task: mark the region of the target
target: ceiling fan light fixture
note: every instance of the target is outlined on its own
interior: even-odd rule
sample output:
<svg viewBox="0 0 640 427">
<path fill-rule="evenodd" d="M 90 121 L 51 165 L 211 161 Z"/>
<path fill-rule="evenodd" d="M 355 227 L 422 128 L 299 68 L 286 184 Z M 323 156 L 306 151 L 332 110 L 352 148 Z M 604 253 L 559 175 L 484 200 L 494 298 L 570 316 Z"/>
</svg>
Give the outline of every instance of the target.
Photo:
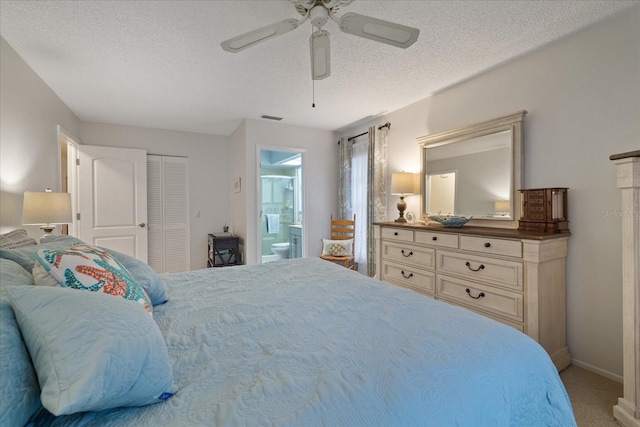
<svg viewBox="0 0 640 427">
<path fill-rule="evenodd" d="M 419 35 L 419 29 L 414 28 L 383 20 L 354 13 L 346 13 L 340 20 L 340 30 L 346 33 L 369 39 L 402 48 L 407 48 L 413 44 L 417 39 Z"/>
<path fill-rule="evenodd" d="M 329 33 L 324 30 L 317 30 L 310 36 L 311 62 L 312 80 L 322 80 L 330 75 L 330 48 Z"/>
<path fill-rule="evenodd" d="M 309 17 L 312 24 L 314 28 L 320 28 L 326 24 L 329 18 L 329 11 L 324 7 L 319 5 L 312 8 L 309 12 Z"/>
<path fill-rule="evenodd" d="M 335 21 L 343 32 L 389 45 L 402 48 L 407 48 L 417 41 L 420 32 L 419 29 L 355 13 L 348 13 L 339 17 L 337 13 L 342 7 L 350 5 L 354 0 L 288 0 L 302 17 L 300 20 L 290 19 L 271 24 L 226 40 L 220 44 L 225 51 L 235 53 L 286 33 L 297 28 L 309 19 L 312 27 L 312 34 L 310 38 L 311 64 L 312 81 L 326 79 L 330 74 L 330 54 L 329 33 L 322 29 L 329 19 Z M 316 103 L 311 103 L 314 108 Z"/>
</svg>

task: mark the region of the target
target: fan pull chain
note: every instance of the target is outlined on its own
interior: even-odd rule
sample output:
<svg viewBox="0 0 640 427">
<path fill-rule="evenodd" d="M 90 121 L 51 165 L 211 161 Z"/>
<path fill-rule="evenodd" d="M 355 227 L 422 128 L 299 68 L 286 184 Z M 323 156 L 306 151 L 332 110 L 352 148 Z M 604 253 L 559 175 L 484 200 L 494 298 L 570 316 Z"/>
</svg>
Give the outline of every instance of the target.
<svg viewBox="0 0 640 427">
<path fill-rule="evenodd" d="M 312 108 L 315 108 L 315 80 L 313 77 L 313 68 L 312 71 Z M 311 29 L 311 42 L 312 44 L 311 55 L 313 55 L 315 51 L 315 46 L 313 46 L 315 43 L 313 36 L 314 29 L 312 24 Z M 313 60 L 312 63 L 313 65 Z"/>
</svg>

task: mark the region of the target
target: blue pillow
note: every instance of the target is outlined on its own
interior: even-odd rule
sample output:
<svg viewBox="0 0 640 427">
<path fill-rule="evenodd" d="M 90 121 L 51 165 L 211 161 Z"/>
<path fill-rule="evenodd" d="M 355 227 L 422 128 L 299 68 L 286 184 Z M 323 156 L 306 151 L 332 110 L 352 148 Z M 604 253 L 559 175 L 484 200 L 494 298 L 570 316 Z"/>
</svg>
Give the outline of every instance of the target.
<svg viewBox="0 0 640 427">
<path fill-rule="evenodd" d="M 22 426 L 28 421 L 32 414 L 41 407 L 40 400 L 40 390 L 37 378 L 14 315 L 6 290 L 6 286 L 16 286 L 33 287 L 34 283 L 30 274 L 15 262 L 0 258 L 0 426 Z"/>
<path fill-rule="evenodd" d="M 124 266 L 138 283 L 144 288 L 151 300 L 153 306 L 165 304 L 168 300 L 165 286 L 160 277 L 149 265 L 133 257 L 107 248 L 102 248 L 107 251 L 119 262 Z"/>
<path fill-rule="evenodd" d="M 143 406 L 164 401 L 177 392 L 173 382 L 173 374 L 165 341 L 156 323 L 135 301 L 117 298 L 97 292 L 85 292 L 59 287 L 11 287 L 7 289 L 20 329 L 32 359 L 40 384 L 42 405 L 55 416 L 87 411 L 96 411 L 119 407 Z"/>
<path fill-rule="evenodd" d="M 51 236 L 54 238 L 45 238 L 42 244 L 11 249 L 0 249 L 0 258 L 8 259 L 17 263 L 28 272 L 31 273 L 35 262 L 35 255 L 38 250 L 43 249 L 59 250 L 68 248 L 72 246 L 85 243 L 75 237 L 65 236 Z"/>
</svg>

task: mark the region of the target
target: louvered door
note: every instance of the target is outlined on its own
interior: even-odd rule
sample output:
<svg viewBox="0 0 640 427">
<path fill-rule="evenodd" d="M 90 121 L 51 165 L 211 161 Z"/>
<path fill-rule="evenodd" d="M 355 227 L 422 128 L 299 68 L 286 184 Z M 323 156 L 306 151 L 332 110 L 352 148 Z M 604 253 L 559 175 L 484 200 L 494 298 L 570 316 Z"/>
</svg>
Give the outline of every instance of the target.
<svg viewBox="0 0 640 427">
<path fill-rule="evenodd" d="M 181 157 L 147 155 L 148 187 L 147 191 L 148 199 L 148 240 L 149 244 L 148 253 L 148 264 L 158 272 L 173 272 L 188 271 L 190 267 L 190 248 L 188 184 L 188 159 Z"/>
</svg>

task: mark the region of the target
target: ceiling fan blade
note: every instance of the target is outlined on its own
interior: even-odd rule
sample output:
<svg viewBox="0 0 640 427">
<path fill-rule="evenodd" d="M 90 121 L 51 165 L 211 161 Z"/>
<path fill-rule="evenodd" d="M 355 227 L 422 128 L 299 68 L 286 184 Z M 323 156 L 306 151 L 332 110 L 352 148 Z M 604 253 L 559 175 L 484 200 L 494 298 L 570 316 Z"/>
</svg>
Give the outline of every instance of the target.
<svg viewBox="0 0 640 427">
<path fill-rule="evenodd" d="M 419 29 L 410 27 L 387 21 L 355 13 L 347 13 L 341 17 L 339 27 L 343 32 L 402 48 L 406 48 L 412 45 L 417 40 L 419 33 Z"/>
<path fill-rule="evenodd" d="M 311 63 L 312 80 L 322 80 L 330 75 L 330 50 L 329 33 L 324 30 L 316 30 L 310 37 Z"/>
<path fill-rule="evenodd" d="M 277 36 L 284 34 L 297 28 L 300 22 L 295 19 L 287 19 L 246 33 L 224 41 L 220 44 L 225 51 L 235 53 Z"/>
</svg>

